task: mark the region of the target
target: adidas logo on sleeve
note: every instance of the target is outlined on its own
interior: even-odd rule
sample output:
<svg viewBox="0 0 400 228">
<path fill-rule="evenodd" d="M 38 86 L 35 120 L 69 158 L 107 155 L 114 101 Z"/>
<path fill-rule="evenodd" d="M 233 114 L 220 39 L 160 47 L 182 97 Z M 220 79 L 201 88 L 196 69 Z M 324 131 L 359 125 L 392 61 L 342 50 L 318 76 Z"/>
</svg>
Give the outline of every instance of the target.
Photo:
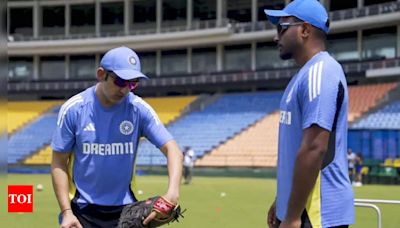
<svg viewBox="0 0 400 228">
<path fill-rule="evenodd" d="M 93 131 L 94 133 L 95 129 L 94 124 L 93 123 L 89 123 L 83 130 L 84 131 Z"/>
</svg>

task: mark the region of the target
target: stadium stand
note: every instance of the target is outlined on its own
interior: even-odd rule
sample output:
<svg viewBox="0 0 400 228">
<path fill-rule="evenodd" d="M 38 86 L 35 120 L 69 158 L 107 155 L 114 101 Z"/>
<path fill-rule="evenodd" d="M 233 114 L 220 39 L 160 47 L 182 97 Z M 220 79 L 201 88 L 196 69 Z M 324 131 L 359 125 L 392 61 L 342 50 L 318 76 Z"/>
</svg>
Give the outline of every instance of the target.
<svg viewBox="0 0 400 228">
<path fill-rule="evenodd" d="M 389 92 L 397 87 L 397 83 L 385 83 L 381 84 L 366 85 L 356 86 L 349 86 L 349 114 L 348 118 L 349 122 L 353 122 L 364 114 L 368 112 L 371 108 L 378 104 Z"/>
<path fill-rule="evenodd" d="M 268 115 L 254 125 L 237 135 L 233 138 L 212 151 L 208 154 L 196 162 L 196 166 L 207 166 L 222 167 L 226 166 L 247 167 L 275 167 L 276 165 L 279 120 L 279 112 L 275 112 L 269 115 Z"/>
<path fill-rule="evenodd" d="M 355 122 L 352 126 L 353 129 L 400 129 L 400 101 L 394 101 L 383 108 L 374 112 L 369 114 L 356 123 Z"/>
<path fill-rule="evenodd" d="M 155 110 L 159 117 L 162 123 L 167 124 L 168 124 L 172 121 L 173 121 L 179 116 L 180 116 L 184 109 L 186 107 L 195 100 L 196 100 L 197 96 L 182 96 L 180 97 L 169 97 L 149 98 L 145 98 L 145 101 Z"/>
<path fill-rule="evenodd" d="M 198 153 L 197 157 L 201 157 L 206 153 L 208 154 L 197 161 L 196 166 L 232 166 L 241 167 L 245 166 L 260 167 L 270 167 L 276 165 L 276 154 L 277 128 L 278 118 L 277 114 L 266 115 L 270 112 L 278 110 L 278 106 L 280 93 L 273 93 L 242 93 L 221 95 L 216 102 L 199 112 L 187 113 L 187 116 L 179 117 L 187 106 L 196 100 L 196 96 L 148 98 L 144 98 L 156 111 L 164 125 L 177 121 L 169 127 L 181 146 L 192 145 Z M 349 122 L 367 112 L 381 102 L 387 93 L 398 85 L 395 83 L 354 86 L 349 87 L 350 104 L 349 109 Z M 140 148 L 137 164 L 142 165 L 164 165 L 166 161 L 163 155 L 158 152 L 154 147 L 144 140 Z M 44 146 L 39 152 L 27 157 L 24 164 L 49 164 L 51 160 L 51 148 Z M 275 97 L 274 105 L 262 111 L 262 107 L 270 98 L 260 101 L 269 96 Z M 226 123 L 226 119 L 232 120 L 228 126 Z M 231 126 L 232 122 L 239 126 Z M 394 157 L 397 150 L 393 150 Z M 227 128 L 217 127 L 223 125 Z"/>
<path fill-rule="evenodd" d="M 7 105 L 8 106 L 8 110 L 7 133 L 12 134 L 19 129 L 28 123 L 39 117 L 40 115 L 54 107 L 61 104 L 61 101 L 9 101 Z"/>
<path fill-rule="evenodd" d="M 51 164 L 52 154 L 52 150 L 50 146 L 45 146 L 44 148 L 39 150 L 39 152 L 35 153 L 32 157 L 28 157 L 23 163 L 26 165 L 38 165 Z"/>
<path fill-rule="evenodd" d="M 365 159 L 363 166 L 369 169 L 365 174 L 367 184 L 371 182 L 386 183 L 397 183 L 399 179 L 398 169 L 399 165 L 398 160 L 400 156 L 400 102 L 396 95 L 392 98 L 388 97 L 389 101 L 384 106 L 374 111 L 363 116 L 350 127 L 348 144 L 350 148 L 362 154 Z"/>
<path fill-rule="evenodd" d="M 275 116 L 267 116 L 264 120 L 254 126 L 257 130 L 259 128 L 254 135 L 249 132 L 253 132 L 251 128 L 226 142 L 226 143 L 215 149 L 212 152 L 196 162 L 196 165 L 201 166 L 263 166 L 267 167 L 276 165 L 276 157 L 277 149 L 276 145 L 278 129 L 274 127 L 278 123 L 278 119 L 273 122 Z M 386 95 L 398 85 L 395 83 L 382 83 L 384 84 L 379 84 L 355 86 L 349 86 L 349 123 L 360 117 L 381 102 Z"/>
<path fill-rule="evenodd" d="M 168 128 L 175 138 L 180 146 L 191 146 L 196 153 L 196 157 L 201 157 L 205 154 L 250 126 L 261 119 L 266 115 L 278 109 L 280 98 L 283 92 L 259 92 L 255 93 L 236 93 L 223 95 L 213 103 L 205 108 L 204 110 L 191 113 L 171 124 Z M 166 158 L 158 152 L 155 147 L 148 142 L 144 141 L 140 144 L 140 151 L 137 160 L 137 165 L 166 164 Z"/>
<path fill-rule="evenodd" d="M 171 97 L 149 98 L 145 98 L 145 101 L 150 104 L 153 108 L 158 114 L 161 121 L 165 124 L 167 124 L 174 120 L 181 115 L 185 108 L 197 98 L 196 96 L 183 96 L 179 97 Z M 36 153 L 32 154 L 32 156 L 29 156 L 29 152 L 27 157 L 23 163 L 29 165 L 50 164 L 51 160 L 51 153 L 52 151 L 49 145 L 50 141 L 45 142 L 46 146 L 42 148 Z M 49 132 L 53 132 L 53 129 L 48 129 Z"/>
<path fill-rule="evenodd" d="M 57 116 L 55 112 L 52 113 L 48 113 L 41 115 L 38 119 L 34 121 L 30 124 L 22 128 L 18 131 L 9 137 L 8 144 L 8 150 L 13 152 L 8 154 L 8 164 L 14 164 L 19 162 L 28 156 L 29 156 L 47 144 L 51 141 L 52 134 L 56 126 Z"/>
<path fill-rule="evenodd" d="M 204 103 L 205 109 L 200 111 L 185 108 L 194 101 L 200 103 L 203 94 L 221 98 L 238 91 L 263 91 L 282 90 L 296 70 L 291 62 L 280 60 L 274 39 L 276 32 L 263 13 L 263 9 L 281 9 L 289 0 L 264 1 L 260 0 L 161 0 L 118 0 L 84 1 L 57 0 L 53 1 L 29 0 L 9 0 L 7 5 L 8 71 L 7 93 L 17 100 L 29 98 L 32 102 L 12 102 L 8 104 L 9 163 L 19 165 L 49 164 L 51 159 L 50 138 L 46 134 L 53 134 L 51 127 L 35 133 L 31 128 L 41 128 L 55 114 L 46 112 L 56 106 L 43 103 L 36 106 L 32 100 L 53 99 L 64 99 L 96 83 L 94 73 L 103 54 L 110 48 L 122 45 L 134 48 L 140 56 L 143 72 L 152 79 L 141 82 L 138 92 L 143 95 L 156 111 L 163 123 L 167 124 L 180 146 L 193 145 L 199 157 L 198 166 L 270 167 L 275 165 L 276 155 L 269 155 L 275 147 L 274 142 L 267 143 L 270 137 L 276 139 L 271 126 L 277 108 L 260 112 L 248 112 L 240 105 L 236 113 L 222 107 L 220 112 L 210 111 L 214 106 Z M 391 182 L 392 167 L 400 170 L 400 109 L 399 98 L 390 97 L 394 90 L 399 90 L 400 66 L 400 16 L 400 0 L 374 0 L 344 1 L 322 0 L 329 12 L 331 27 L 327 42 L 327 51 L 341 63 L 347 78 L 349 85 L 349 135 L 348 146 L 364 156 L 364 173 L 379 181 Z M 147 148 L 149 142 L 143 141 L 137 159 L 138 165 L 166 165 L 165 157 L 153 147 Z M 193 96 L 187 97 L 165 97 L 177 94 Z M 386 162 L 387 169 L 381 169 L 388 158 L 393 163 Z"/>
<path fill-rule="evenodd" d="M 286 1 L 236 0 L 200 1 L 168 0 L 180 4 L 159 4 L 155 1 L 116 0 L 103 2 L 91 1 L 83 5 L 78 1 L 59 0 L 55 3 L 49 1 L 36 4 L 39 0 L 10 0 L 7 6 L 10 19 L 7 28 L 9 63 L 9 77 L 8 90 L 14 94 L 44 94 L 52 97 L 55 91 L 67 97 L 95 82 L 93 75 L 99 60 L 108 48 L 120 45 L 135 47 L 142 59 L 144 72 L 149 74 L 153 80 L 143 83 L 143 92 L 159 96 L 178 92 L 182 94 L 197 94 L 198 85 L 203 85 L 207 91 L 220 92 L 228 87 L 232 90 L 246 87 L 250 90 L 271 85 L 272 89 L 281 88 L 268 80 L 288 78 L 293 72 L 288 72 L 291 65 L 279 59 L 273 39 L 275 33 L 274 28 L 267 20 L 263 12 L 264 8 L 282 8 Z M 325 6 L 330 10 L 332 34 L 328 36 L 328 50 L 339 60 L 348 76 L 363 79 L 367 70 L 388 68 L 394 70 L 399 67 L 398 38 L 398 30 L 400 3 L 394 0 L 381 2 L 375 0 L 347 3 L 340 1 L 324 1 Z M 166 12 L 182 12 L 178 14 L 170 14 Z"/>
</svg>

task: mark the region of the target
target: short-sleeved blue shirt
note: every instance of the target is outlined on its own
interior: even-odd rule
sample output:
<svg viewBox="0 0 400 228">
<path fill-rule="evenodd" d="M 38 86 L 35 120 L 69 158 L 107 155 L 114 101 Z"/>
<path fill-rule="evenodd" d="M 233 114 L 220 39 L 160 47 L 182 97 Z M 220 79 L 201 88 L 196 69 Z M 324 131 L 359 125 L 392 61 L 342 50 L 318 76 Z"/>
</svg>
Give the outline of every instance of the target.
<svg viewBox="0 0 400 228">
<path fill-rule="evenodd" d="M 290 194 L 292 189 L 293 175 L 296 158 L 303 138 L 303 130 L 315 124 L 330 132 L 329 146 L 324 163 L 312 192 L 307 202 L 306 210 L 313 227 L 327 227 L 352 224 L 354 220 L 353 192 L 348 176 L 347 149 L 347 129 L 348 97 L 347 84 L 343 70 L 339 63 L 332 58 L 327 52 L 320 52 L 307 62 L 291 80 L 286 89 L 280 104 L 280 118 L 277 173 L 277 217 L 281 220 L 285 220 Z"/>
<path fill-rule="evenodd" d="M 134 166 L 140 137 L 145 137 L 156 146 L 160 148 L 173 138 L 160 121 L 154 110 L 142 99 L 132 93 L 128 94 L 122 102 L 110 108 L 103 108 L 95 94 L 95 85 L 74 96 L 64 103 L 59 112 L 57 126 L 51 145 L 53 151 L 61 153 L 71 153 L 68 170 L 70 179 L 70 198 L 81 204 L 93 204 L 109 206 L 125 205 L 136 201 L 131 185 L 134 178 Z"/>
</svg>

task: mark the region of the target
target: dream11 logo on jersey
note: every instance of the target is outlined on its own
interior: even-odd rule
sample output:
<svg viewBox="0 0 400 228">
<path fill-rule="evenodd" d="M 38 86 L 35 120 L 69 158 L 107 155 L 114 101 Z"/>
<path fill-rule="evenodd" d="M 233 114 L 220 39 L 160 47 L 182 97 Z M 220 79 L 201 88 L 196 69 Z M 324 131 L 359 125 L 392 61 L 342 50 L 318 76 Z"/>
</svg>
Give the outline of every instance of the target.
<svg viewBox="0 0 400 228">
<path fill-rule="evenodd" d="M 9 185 L 8 188 L 8 212 L 33 212 L 33 186 L 31 185 Z"/>
</svg>

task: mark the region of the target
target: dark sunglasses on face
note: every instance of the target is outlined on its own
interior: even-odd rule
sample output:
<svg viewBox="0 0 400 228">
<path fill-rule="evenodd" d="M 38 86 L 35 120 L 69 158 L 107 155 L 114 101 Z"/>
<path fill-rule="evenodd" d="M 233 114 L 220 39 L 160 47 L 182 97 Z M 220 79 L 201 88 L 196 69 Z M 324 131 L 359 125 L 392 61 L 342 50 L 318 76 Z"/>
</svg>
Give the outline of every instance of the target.
<svg viewBox="0 0 400 228">
<path fill-rule="evenodd" d="M 277 24 L 277 34 L 280 35 L 286 31 L 290 26 L 296 26 L 301 25 L 305 22 L 285 22 Z"/>
<path fill-rule="evenodd" d="M 108 71 L 107 70 L 107 75 L 111 76 L 114 80 L 114 84 L 119 87 L 121 88 L 125 88 L 128 85 L 130 90 L 134 90 L 138 85 L 139 81 L 131 81 L 125 80 L 119 77 L 112 72 Z"/>
</svg>

